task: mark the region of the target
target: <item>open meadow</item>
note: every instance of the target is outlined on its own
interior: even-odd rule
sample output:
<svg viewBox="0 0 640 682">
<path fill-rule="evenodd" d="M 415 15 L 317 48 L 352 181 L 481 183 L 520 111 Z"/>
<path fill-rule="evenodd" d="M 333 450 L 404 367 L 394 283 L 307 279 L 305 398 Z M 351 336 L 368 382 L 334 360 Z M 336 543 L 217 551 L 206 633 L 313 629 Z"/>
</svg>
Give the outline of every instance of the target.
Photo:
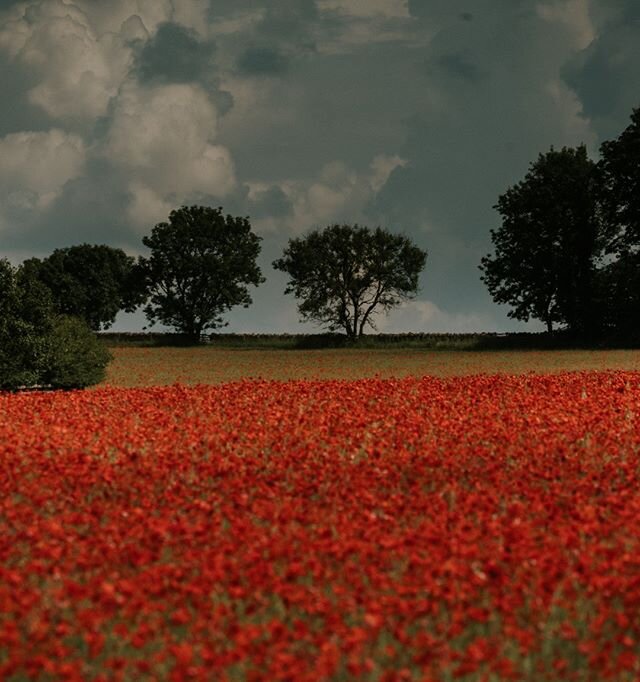
<svg viewBox="0 0 640 682">
<path fill-rule="evenodd" d="M 116 348 L 106 383 L 90 391 L 0 393 L 0 679 L 15 682 L 30 680 L 89 680 L 370 681 L 637 680 L 640 676 L 640 359 L 639 351 L 467 352 L 376 350 L 276 351 L 164 348 Z"/>
<path fill-rule="evenodd" d="M 115 358 L 108 368 L 107 385 L 128 387 L 171 384 L 177 382 L 187 384 L 213 384 L 250 378 L 269 380 L 307 379 L 312 380 L 336 379 L 353 380 L 368 377 L 400 377 L 429 375 L 443 377 L 479 374 L 575 371 L 598 370 L 640 370 L 640 350 L 537 350 L 481 351 L 390 349 L 370 348 L 362 349 L 272 350 L 221 348 L 206 346 L 193 348 L 167 347 L 123 347 L 110 348 Z"/>
</svg>

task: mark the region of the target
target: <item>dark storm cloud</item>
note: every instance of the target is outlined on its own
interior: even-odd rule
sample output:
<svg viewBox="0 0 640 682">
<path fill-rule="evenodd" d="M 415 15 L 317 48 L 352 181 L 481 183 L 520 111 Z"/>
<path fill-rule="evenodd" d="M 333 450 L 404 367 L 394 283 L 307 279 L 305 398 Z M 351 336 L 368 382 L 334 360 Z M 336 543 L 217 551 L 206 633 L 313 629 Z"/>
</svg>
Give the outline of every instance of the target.
<svg viewBox="0 0 640 682">
<path fill-rule="evenodd" d="M 2 104 L 0 108 L 0 137 L 10 133 L 26 130 L 36 131 L 45 130 L 50 127 L 50 120 L 43 110 L 29 102 L 27 94 L 29 90 L 36 82 L 29 70 L 15 63 L 15 61 L 6 56 L 0 54 L 0 93 L 2 93 Z"/>
<path fill-rule="evenodd" d="M 156 33 L 143 47 L 137 59 L 137 75 L 142 82 L 165 82 L 174 83 L 200 81 L 210 78 L 215 70 L 216 44 L 212 41 L 200 41 L 194 31 L 179 24 L 166 22 L 160 25 Z"/>
<path fill-rule="evenodd" d="M 428 94 L 425 82 L 416 80 L 423 65 L 418 65 L 419 55 L 390 44 L 340 54 L 312 55 L 299 64 L 292 64 L 286 78 L 273 80 L 260 108 L 252 108 L 225 122 L 220 135 L 233 150 L 239 174 L 264 181 L 314 177 L 322 166 L 337 159 L 344 160 L 356 169 L 363 170 L 377 154 L 395 153 L 405 137 L 406 120 Z"/>
<path fill-rule="evenodd" d="M 289 64 L 289 58 L 282 53 L 277 48 L 263 47 L 249 47 L 238 58 L 237 65 L 240 72 L 249 75 L 280 75 L 287 71 Z"/>
<path fill-rule="evenodd" d="M 245 46 L 237 53 L 235 65 L 241 74 L 249 76 L 268 76 L 281 75 L 288 71 L 291 62 L 298 57 L 313 54 L 316 50 L 316 38 L 335 26 L 335 20 L 332 15 L 320 13 L 316 0 L 281 0 L 277 3 L 265 3 L 264 9 L 259 18 L 244 35 L 241 41 Z M 240 14 L 247 9 L 256 9 L 256 4 L 241 2 L 233 8 L 231 15 Z M 218 17 L 224 8 L 218 7 Z"/>
<path fill-rule="evenodd" d="M 481 75 L 478 68 L 468 57 L 461 53 L 455 53 L 439 56 L 435 61 L 436 68 L 442 69 L 446 74 L 466 80 L 473 81 L 477 80 Z"/>
<path fill-rule="evenodd" d="M 161 23 L 153 37 L 142 45 L 136 58 L 134 71 L 141 83 L 149 85 L 168 83 L 199 83 L 203 85 L 216 105 L 221 114 L 227 113 L 233 107 L 233 99 L 230 93 L 220 88 L 219 74 L 216 62 L 217 44 L 212 40 L 201 40 L 194 31 L 182 25 L 171 22 Z"/>
<path fill-rule="evenodd" d="M 211 0 L 208 21 L 202 22 L 201 4 L 177 0 L 151 4 L 128 0 L 110 3 L 76 0 L 75 8 L 58 0 L 27 0 L 39 32 L 30 23 L 3 36 L 0 16 L 0 240 L 3 252 L 36 253 L 83 241 L 120 245 L 134 253 L 141 250 L 141 237 L 180 204 L 205 203 L 249 218 L 263 237 L 261 262 L 267 281 L 254 295 L 255 306 L 228 316 L 238 329 L 279 331 L 295 324 L 295 304 L 282 296 L 285 280 L 270 267 L 290 236 L 333 221 L 360 221 L 405 233 L 430 252 L 419 301 L 440 308 L 443 324 L 483 318 L 490 329 L 516 327 L 490 299 L 479 279 L 478 260 L 491 248 L 489 231 L 499 219 L 492 207 L 501 193 L 520 180 L 540 152 L 585 141 L 593 152 L 601 138 L 616 134 L 626 126 L 632 106 L 640 105 L 640 5 L 634 0 L 592 0 L 588 14 L 585 0 L 407 0 L 278 0 Z M 32 51 L 19 48 L 22 33 L 32 35 Z M 21 131 L 50 131 L 43 136 L 8 137 Z M 15 3 L 0 0 L 0 12 Z M 111 34 L 99 33 L 108 20 Z M 67 160 L 59 183 L 61 157 Z M 129 32 L 117 31 L 126 19 Z"/>
<path fill-rule="evenodd" d="M 423 86 L 434 91 L 433 105 L 410 119 L 407 138 L 398 153 L 410 163 L 395 170 L 368 210 L 370 217 L 400 228 L 405 227 L 433 256 L 424 274 L 424 296 L 452 313 L 488 309 L 492 304 L 479 278 L 478 264 L 482 255 L 491 249 L 489 231 L 498 221 L 492 207 L 499 195 L 523 176 L 529 163 L 552 144 L 579 144 L 584 131 L 568 132 L 562 105 L 549 97 L 546 90 L 568 51 L 562 26 L 549 25 L 518 3 L 503 3 L 500 11 L 490 14 L 479 5 L 477 20 L 468 23 L 456 20 L 464 3 L 450 2 L 446 5 L 412 3 L 412 8 L 426 23 L 431 16 L 426 7 L 448 17 L 426 50 L 428 64 L 441 67 L 428 69 Z"/>
<path fill-rule="evenodd" d="M 289 42 L 297 44 L 303 47 L 313 49 L 314 43 L 311 35 L 313 25 L 320 20 L 320 14 L 315 0 L 280 0 L 276 3 L 269 3 L 265 14 L 257 28 L 258 34 L 279 39 L 284 39 Z"/>
<path fill-rule="evenodd" d="M 282 190 L 279 186 L 274 186 L 262 191 L 256 193 L 255 197 L 251 200 L 249 205 L 251 216 L 256 219 L 269 217 L 280 218 L 291 215 L 293 207 L 291 201 Z"/>
<path fill-rule="evenodd" d="M 135 250 L 139 247 L 137 239 L 123 215 L 118 211 L 114 211 L 114 206 L 125 206 L 129 199 L 126 183 L 109 164 L 101 160 L 90 161 L 83 176 L 67 181 L 61 194 L 46 214 L 23 229 L 10 229 L 3 239 L 3 249 L 25 250 L 36 245 L 38 250 L 48 252 L 57 248 L 82 243 L 107 243 L 123 245 Z"/>
<path fill-rule="evenodd" d="M 629 118 L 632 108 L 640 106 L 640 4 L 635 0 L 622 1 L 614 0 L 610 6 L 610 14 L 605 16 L 596 38 L 586 49 L 574 57 L 562 70 L 565 80 L 580 98 L 584 114 L 593 124 L 602 140 L 617 136 L 621 131 L 621 122 Z"/>
</svg>

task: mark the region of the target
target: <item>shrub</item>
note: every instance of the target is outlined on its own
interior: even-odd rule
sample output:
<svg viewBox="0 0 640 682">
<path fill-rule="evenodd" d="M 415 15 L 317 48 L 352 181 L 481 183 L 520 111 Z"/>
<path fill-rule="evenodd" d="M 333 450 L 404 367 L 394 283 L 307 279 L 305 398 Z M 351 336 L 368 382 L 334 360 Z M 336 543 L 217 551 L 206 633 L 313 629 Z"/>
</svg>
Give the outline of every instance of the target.
<svg viewBox="0 0 640 682">
<path fill-rule="evenodd" d="M 52 387 L 64 389 L 81 388 L 99 383 L 105 378 L 106 368 L 112 357 L 107 348 L 103 345 L 85 322 L 79 318 L 68 316 L 58 316 L 54 319 L 49 340 L 49 349 L 46 368 L 43 374 L 43 383 Z"/>
<path fill-rule="evenodd" d="M 97 383 L 103 379 L 110 355 L 84 322 L 76 318 L 57 316 L 54 311 L 50 293 L 47 288 L 24 271 L 14 269 L 6 260 L 0 259 L 0 390 L 16 390 L 22 387 L 45 386 L 55 388 L 80 388 Z"/>
</svg>

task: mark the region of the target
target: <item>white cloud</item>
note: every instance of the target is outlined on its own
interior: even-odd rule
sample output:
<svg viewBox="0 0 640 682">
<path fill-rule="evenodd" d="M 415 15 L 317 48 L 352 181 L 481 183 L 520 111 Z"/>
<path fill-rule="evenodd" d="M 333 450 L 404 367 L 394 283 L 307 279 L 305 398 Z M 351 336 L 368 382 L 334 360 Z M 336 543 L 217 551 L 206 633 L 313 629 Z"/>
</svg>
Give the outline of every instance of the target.
<svg viewBox="0 0 640 682">
<path fill-rule="evenodd" d="M 30 2 L 19 6 L 23 13 L 16 13 L 0 27 L 0 47 L 19 63 L 36 75 L 38 82 L 29 92 L 29 100 L 57 120 L 66 119 L 88 121 L 105 114 L 109 100 L 113 97 L 131 65 L 132 53 L 126 46 L 122 37 L 112 33 L 106 33 L 100 37 L 94 32 L 90 18 L 80 7 L 57 0 L 47 0 L 42 2 Z"/>
<path fill-rule="evenodd" d="M 106 2 L 91 0 L 76 0 L 72 3 L 61 0 L 32 0 L 16 6 L 0 26 L 0 48 L 35 75 L 37 82 L 29 93 L 29 100 L 58 121 L 88 123 L 106 114 L 108 105 L 132 67 L 133 52 L 129 43 L 135 39 L 147 39 L 161 22 L 172 20 L 200 32 L 207 28 L 206 16 L 207 4 L 205 0 L 131 0 L 110 0 Z"/>
<path fill-rule="evenodd" d="M 310 182 L 291 180 L 282 183 L 281 188 L 293 203 L 293 215 L 283 222 L 290 232 L 303 232 L 313 227 L 322 227 L 334 222 L 361 223 L 365 220 L 364 209 L 386 182 L 393 169 L 406 164 L 405 160 L 396 155 L 377 155 L 372 161 L 366 171 L 358 173 L 341 161 L 334 161 L 324 165 L 321 169 L 317 179 Z M 280 220 L 277 225 L 281 230 L 284 224 Z M 265 229 L 264 220 L 260 227 Z"/>
<path fill-rule="evenodd" d="M 131 196 L 131 200 L 127 208 L 127 216 L 131 223 L 137 227 L 141 228 L 146 232 L 157 223 L 166 220 L 170 212 L 176 207 L 171 202 L 166 201 L 152 190 L 142 184 L 133 181 L 129 187 Z"/>
<path fill-rule="evenodd" d="M 406 166 L 407 162 L 406 160 L 397 155 L 378 155 L 373 160 L 371 164 L 372 173 L 370 177 L 370 183 L 373 189 L 376 193 L 382 188 L 395 168 Z"/>
<path fill-rule="evenodd" d="M 83 169 L 86 153 L 84 142 L 80 137 L 55 129 L 44 132 L 22 132 L 10 134 L 0 139 L 0 195 L 8 197 L 7 202 L 20 209 L 42 209 L 49 205 L 60 193 L 65 183 L 71 179 L 79 176 Z"/>
<path fill-rule="evenodd" d="M 110 0 L 106 1 L 86 0 L 75 0 L 75 4 L 82 8 L 83 12 L 90 17 L 93 26 L 98 34 L 111 33 L 119 33 L 123 24 L 132 16 L 138 16 L 148 32 L 153 33 L 159 24 L 170 19 L 173 13 L 173 3 L 169 0 Z M 185 2 L 185 0 L 174 0 L 178 3 Z M 189 5 L 194 4 L 186 0 Z"/>
<path fill-rule="evenodd" d="M 549 22 L 562 24 L 573 37 L 576 49 L 584 49 L 592 42 L 596 35 L 596 31 L 591 18 L 589 8 L 589 0 L 551 0 L 553 1 L 539 4 L 536 8 L 538 15 L 543 19 Z"/>
<path fill-rule="evenodd" d="M 234 166 L 229 150 L 214 143 L 217 127 L 217 112 L 204 91 L 198 85 L 178 84 L 142 88 L 133 83 L 127 83 L 122 89 L 114 108 L 112 121 L 103 152 L 107 158 L 129 178 L 133 201 L 129 214 L 137 224 L 148 224 L 147 215 L 154 215 L 171 200 L 175 203 L 188 195 L 201 194 L 225 196 L 236 187 Z"/>
<path fill-rule="evenodd" d="M 173 8 L 171 20 L 182 25 L 192 29 L 201 35 L 208 35 L 208 18 L 209 4 L 208 0 L 173 0 Z"/>
</svg>

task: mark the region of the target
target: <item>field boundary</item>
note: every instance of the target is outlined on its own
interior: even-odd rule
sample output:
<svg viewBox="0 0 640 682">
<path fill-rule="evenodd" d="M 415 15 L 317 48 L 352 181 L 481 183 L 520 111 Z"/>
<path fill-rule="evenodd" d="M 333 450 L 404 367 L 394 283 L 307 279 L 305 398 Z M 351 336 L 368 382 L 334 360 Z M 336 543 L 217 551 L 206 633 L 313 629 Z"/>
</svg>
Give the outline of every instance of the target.
<svg viewBox="0 0 640 682">
<path fill-rule="evenodd" d="M 611 339 L 579 340 L 564 331 L 552 332 L 528 332 L 506 333 L 491 332 L 473 333 L 428 333 L 372 334 L 364 336 L 356 342 L 341 334 L 251 334 L 215 333 L 204 335 L 200 345 L 223 348 L 271 350 L 299 350 L 341 348 L 404 349 L 479 351 L 496 350 L 583 350 L 632 349 L 640 347 L 640 343 Z M 152 332 L 101 332 L 97 335 L 109 347 L 176 347 L 193 345 L 185 335 L 174 333 Z"/>
</svg>

